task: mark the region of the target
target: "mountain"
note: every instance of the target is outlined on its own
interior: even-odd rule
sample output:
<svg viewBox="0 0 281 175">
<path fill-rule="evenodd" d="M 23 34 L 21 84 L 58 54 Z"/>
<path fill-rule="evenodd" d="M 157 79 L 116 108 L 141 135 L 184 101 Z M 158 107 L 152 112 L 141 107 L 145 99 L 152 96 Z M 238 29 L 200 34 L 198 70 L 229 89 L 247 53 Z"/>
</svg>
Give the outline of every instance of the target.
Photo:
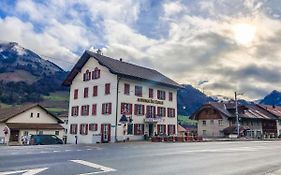
<svg viewBox="0 0 281 175">
<path fill-rule="evenodd" d="M 281 92 L 277 91 L 278 90 L 273 90 L 272 92 L 263 98 L 260 102 L 260 104 L 271 105 L 277 105 L 281 106 Z"/>
<path fill-rule="evenodd" d="M 0 102 L 8 104 L 21 104 L 27 102 L 37 102 L 42 101 L 42 96 L 47 95 L 51 92 L 61 90 L 65 90 L 66 88 L 61 86 L 62 81 L 66 77 L 67 73 L 61 68 L 55 64 L 49 61 L 42 58 L 34 52 L 21 46 L 17 43 L 13 42 L 8 42 L 4 43 L 0 43 Z"/>
<path fill-rule="evenodd" d="M 189 116 L 205 103 L 215 101 L 213 98 L 207 96 L 203 93 L 190 85 L 183 85 L 182 84 L 183 88 L 179 89 L 177 93 L 178 103 L 178 115 L 180 115 Z"/>
</svg>

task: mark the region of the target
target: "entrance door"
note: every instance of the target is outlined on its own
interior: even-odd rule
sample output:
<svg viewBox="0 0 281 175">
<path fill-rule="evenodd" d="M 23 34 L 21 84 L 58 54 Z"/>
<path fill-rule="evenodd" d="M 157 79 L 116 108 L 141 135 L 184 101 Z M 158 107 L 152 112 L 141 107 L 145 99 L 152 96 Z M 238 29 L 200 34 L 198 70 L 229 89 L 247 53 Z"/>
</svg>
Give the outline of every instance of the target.
<svg viewBox="0 0 281 175">
<path fill-rule="evenodd" d="M 10 135 L 10 141 L 13 142 L 18 142 L 19 140 L 19 130 L 10 129 L 12 130 L 9 132 L 11 132 Z"/>
<path fill-rule="evenodd" d="M 109 124 L 101 124 L 101 141 L 102 143 L 106 143 L 110 142 L 111 125 Z"/>
<path fill-rule="evenodd" d="M 151 124 L 150 122 L 149 127 L 149 137 L 152 137 L 153 136 L 154 128 L 154 124 Z"/>
</svg>

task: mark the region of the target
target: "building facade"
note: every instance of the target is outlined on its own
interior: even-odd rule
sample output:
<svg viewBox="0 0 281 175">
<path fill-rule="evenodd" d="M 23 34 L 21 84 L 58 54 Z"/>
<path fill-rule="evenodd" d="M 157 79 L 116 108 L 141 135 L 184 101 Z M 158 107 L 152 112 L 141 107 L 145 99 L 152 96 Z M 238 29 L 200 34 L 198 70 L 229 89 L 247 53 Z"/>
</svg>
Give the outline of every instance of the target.
<svg viewBox="0 0 281 175">
<path fill-rule="evenodd" d="M 232 134 L 237 134 L 237 128 L 235 110 L 235 102 L 212 102 L 204 105 L 194 113 L 192 117 L 198 121 L 198 135 L 205 137 L 224 137 L 229 136 Z M 276 116 L 270 113 L 262 108 L 258 105 L 239 105 L 238 109 L 240 136 L 250 137 L 253 138 L 276 137 L 277 133 Z"/>
<path fill-rule="evenodd" d="M 109 142 L 128 140 L 142 140 L 146 136 L 161 135 L 159 134 L 173 135 L 177 135 L 177 90 L 180 86 L 176 83 L 155 70 L 142 67 L 104 56 L 90 51 L 86 51 L 72 70 L 63 84 L 70 86 L 69 118 L 68 119 L 68 143 L 86 143 Z"/>
<path fill-rule="evenodd" d="M 52 114 L 47 111 L 46 109 L 41 106 L 36 104 L 28 105 L 13 108 L 5 109 L 0 109 L 0 139 L 1 143 L 9 144 L 10 143 L 17 143 L 21 144 L 21 138 L 24 136 L 29 136 L 33 134 L 47 134 L 56 135 L 60 138 L 62 138 L 64 131 L 61 125 L 62 121 Z"/>
</svg>

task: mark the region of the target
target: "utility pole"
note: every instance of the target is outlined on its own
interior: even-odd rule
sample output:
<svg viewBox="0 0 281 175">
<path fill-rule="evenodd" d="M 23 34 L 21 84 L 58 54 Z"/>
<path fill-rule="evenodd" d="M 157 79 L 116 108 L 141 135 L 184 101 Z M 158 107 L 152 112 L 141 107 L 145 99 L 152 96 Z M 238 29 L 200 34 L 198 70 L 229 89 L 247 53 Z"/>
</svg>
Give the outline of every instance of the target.
<svg viewBox="0 0 281 175">
<path fill-rule="evenodd" d="M 237 97 L 237 93 L 235 90 L 235 112 L 236 118 L 237 132 L 237 138 L 239 138 L 240 132 L 239 116 L 238 109 L 238 102 Z"/>
</svg>

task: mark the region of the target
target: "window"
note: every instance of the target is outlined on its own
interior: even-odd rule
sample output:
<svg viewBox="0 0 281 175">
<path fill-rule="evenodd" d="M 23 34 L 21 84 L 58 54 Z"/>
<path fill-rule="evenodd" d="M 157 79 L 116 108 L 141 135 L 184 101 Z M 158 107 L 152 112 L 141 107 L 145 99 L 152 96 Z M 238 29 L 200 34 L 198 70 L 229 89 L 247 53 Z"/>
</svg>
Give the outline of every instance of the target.
<svg viewBox="0 0 281 175">
<path fill-rule="evenodd" d="M 28 136 L 29 131 L 28 133 L 28 131 L 24 131 L 24 136 Z"/>
<path fill-rule="evenodd" d="M 206 121 L 204 119 L 202 122 L 203 127 L 204 126 L 206 126 Z"/>
<path fill-rule="evenodd" d="M 110 103 L 105 103 L 103 104 L 102 105 L 102 114 L 111 114 L 112 110 L 112 104 Z"/>
<path fill-rule="evenodd" d="M 90 124 L 89 125 L 89 130 L 92 131 L 98 131 L 98 124 L 94 123 Z"/>
<path fill-rule="evenodd" d="M 88 87 L 84 88 L 84 98 L 87 98 L 88 96 Z"/>
<path fill-rule="evenodd" d="M 171 92 L 169 92 L 169 101 L 173 101 L 173 93 Z"/>
<path fill-rule="evenodd" d="M 55 131 L 55 135 L 59 136 L 57 135 L 59 135 L 59 131 Z"/>
<path fill-rule="evenodd" d="M 142 96 L 142 86 L 135 86 L 135 96 L 143 97 Z"/>
<path fill-rule="evenodd" d="M 147 117 L 155 117 L 156 109 L 156 107 L 154 106 L 147 106 L 146 109 L 146 113 Z"/>
<path fill-rule="evenodd" d="M 161 90 L 158 90 L 157 93 L 157 98 L 160 100 L 165 100 L 166 98 L 166 96 L 165 91 Z"/>
<path fill-rule="evenodd" d="M 33 118 L 33 113 L 31 113 L 30 116 L 30 118 Z"/>
<path fill-rule="evenodd" d="M 214 120 L 210 120 L 210 124 L 213 125 L 214 124 Z"/>
<path fill-rule="evenodd" d="M 158 107 L 157 110 L 157 115 L 163 117 L 167 116 L 166 115 L 166 108 L 164 107 Z"/>
<path fill-rule="evenodd" d="M 167 109 L 168 111 L 168 117 L 175 117 L 175 109 L 173 108 L 169 108 Z"/>
<path fill-rule="evenodd" d="M 39 131 L 38 132 L 39 135 L 43 135 L 43 130 L 41 130 Z"/>
<path fill-rule="evenodd" d="M 71 110 L 71 116 L 78 116 L 79 112 L 79 107 L 77 106 L 73 106 Z"/>
<path fill-rule="evenodd" d="M 83 74 L 83 81 L 89 81 L 91 78 L 91 72 L 89 70 L 85 70 L 87 71 Z"/>
<path fill-rule="evenodd" d="M 132 135 L 133 133 L 133 124 L 132 123 L 128 123 L 127 133 L 128 135 Z"/>
<path fill-rule="evenodd" d="M 124 94 L 126 95 L 130 95 L 130 85 L 128 84 L 124 84 Z"/>
<path fill-rule="evenodd" d="M 149 98 L 153 98 L 153 89 L 151 88 L 149 88 Z"/>
<path fill-rule="evenodd" d="M 157 129 L 158 135 L 165 135 L 166 133 L 166 125 L 160 124 L 158 126 L 157 124 Z"/>
<path fill-rule="evenodd" d="M 98 96 L 98 86 L 93 86 L 93 96 Z"/>
<path fill-rule="evenodd" d="M 121 103 L 121 114 L 128 115 L 132 114 L 132 104 L 126 103 Z"/>
<path fill-rule="evenodd" d="M 97 104 L 93 104 L 92 107 L 92 114 L 94 117 L 97 113 Z"/>
<path fill-rule="evenodd" d="M 77 134 L 77 126 L 79 125 L 75 124 L 71 124 L 70 127 L 70 134 Z"/>
<path fill-rule="evenodd" d="M 222 126 L 223 125 L 223 121 L 222 120 L 218 120 L 219 125 Z"/>
<path fill-rule="evenodd" d="M 144 105 L 136 104 L 135 105 L 134 110 L 134 114 L 137 115 L 144 115 Z"/>
<path fill-rule="evenodd" d="M 105 92 L 106 96 L 108 94 L 110 94 L 110 83 L 106 83 L 105 86 Z"/>
<path fill-rule="evenodd" d="M 203 130 L 203 136 L 206 136 L 207 134 L 206 130 Z"/>
<path fill-rule="evenodd" d="M 85 116 L 89 115 L 89 105 L 83 105 L 81 108 L 81 116 Z"/>
<path fill-rule="evenodd" d="M 80 134 L 83 135 L 87 135 L 88 133 L 88 124 L 80 124 Z"/>
<path fill-rule="evenodd" d="M 144 133 L 144 124 L 134 124 L 134 135 L 143 135 Z"/>
<path fill-rule="evenodd" d="M 37 113 L 37 118 L 41 117 L 40 116 L 40 113 Z"/>
<path fill-rule="evenodd" d="M 74 99 L 78 99 L 78 89 L 75 89 L 74 92 Z"/>
<path fill-rule="evenodd" d="M 99 69 L 96 67 L 92 73 L 92 79 L 96 79 L 100 78 L 100 69 Z"/>
<path fill-rule="evenodd" d="M 175 125 L 168 125 L 168 135 L 175 135 L 176 134 L 175 129 Z"/>
</svg>

